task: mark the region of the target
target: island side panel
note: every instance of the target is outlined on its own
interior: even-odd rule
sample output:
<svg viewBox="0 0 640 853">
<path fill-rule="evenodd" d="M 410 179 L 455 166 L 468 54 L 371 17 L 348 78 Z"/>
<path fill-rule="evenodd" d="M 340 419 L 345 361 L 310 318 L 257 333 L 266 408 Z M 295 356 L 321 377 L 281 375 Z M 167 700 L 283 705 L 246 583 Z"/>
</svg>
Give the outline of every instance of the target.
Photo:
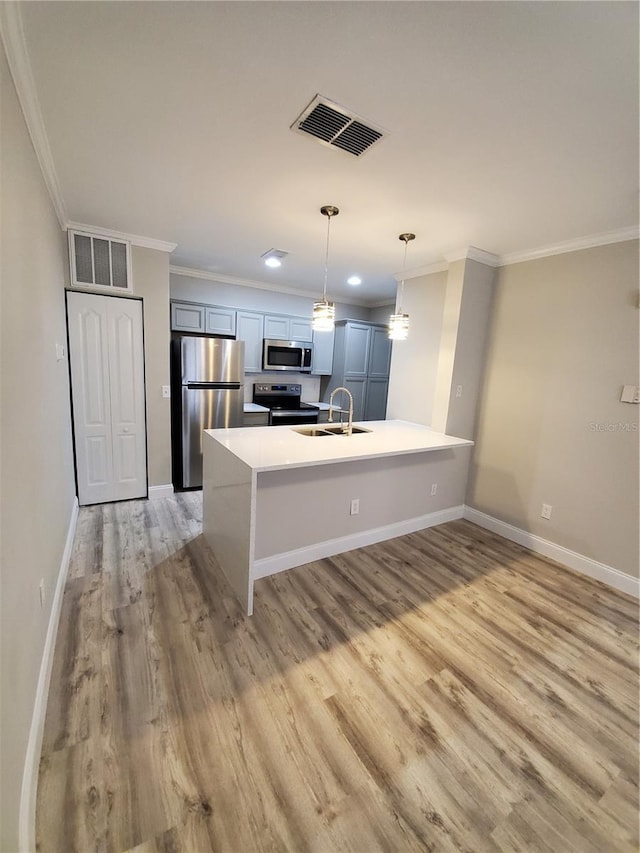
<svg viewBox="0 0 640 853">
<path fill-rule="evenodd" d="M 462 515 L 470 454 L 470 447 L 462 447 L 328 465 L 260 472 L 257 478 L 254 577 L 260 577 L 334 553 L 334 543 L 346 551 L 367 541 L 378 541 Z M 350 515 L 351 499 L 359 498 L 359 514 Z M 432 484 L 437 484 L 436 495 L 431 494 Z"/>
<path fill-rule="evenodd" d="M 203 531 L 206 539 L 229 583 L 248 614 L 251 615 L 253 607 L 253 581 L 251 575 L 251 568 L 254 534 L 254 520 L 255 492 L 253 485 L 255 475 L 250 468 L 210 435 L 205 432 L 203 443 Z"/>
</svg>

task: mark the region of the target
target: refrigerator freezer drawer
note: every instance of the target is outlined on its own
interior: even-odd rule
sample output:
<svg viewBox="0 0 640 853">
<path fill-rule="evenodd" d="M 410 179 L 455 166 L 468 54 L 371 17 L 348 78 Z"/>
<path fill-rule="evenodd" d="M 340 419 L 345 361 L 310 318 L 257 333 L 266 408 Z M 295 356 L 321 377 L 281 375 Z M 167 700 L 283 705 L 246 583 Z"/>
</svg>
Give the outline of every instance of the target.
<svg viewBox="0 0 640 853">
<path fill-rule="evenodd" d="M 183 488 L 202 487 L 202 432 L 206 429 L 237 427 L 242 425 L 244 398 L 244 390 L 242 386 L 238 388 L 191 388 L 182 386 L 182 460 Z"/>
</svg>

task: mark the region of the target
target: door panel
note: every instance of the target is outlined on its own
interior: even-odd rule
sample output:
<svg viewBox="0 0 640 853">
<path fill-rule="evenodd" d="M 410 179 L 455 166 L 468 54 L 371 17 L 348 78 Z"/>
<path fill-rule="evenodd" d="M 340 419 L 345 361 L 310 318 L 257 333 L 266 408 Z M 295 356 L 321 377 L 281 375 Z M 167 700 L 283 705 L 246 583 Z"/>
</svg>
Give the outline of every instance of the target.
<svg viewBox="0 0 640 853">
<path fill-rule="evenodd" d="M 84 451 L 86 455 L 84 461 L 86 472 L 86 476 L 88 485 L 94 487 L 107 485 L 109 476 L 110 464 L 109 459 L 110 455 L 108 445 L 105 436 L 87 436 L 84 442 Z"/>
<path fill-rule="evenodd" d="M 110 367 L 109 380 L 110 388 L 113 455 L 113 488 L 118 500 L 146 496 L 146 451 L 142 325 L 142 305 L 140 301 L 125 299 L 116 300 L 110 299 L 108 307 Z"/>
<path fill-rule="evenodd" d="M 88 293 L 68 292 L 67 303 L 78 497 L 81 505 L 146 496 L 147 492 L 143 341 L 142 336 L 142 306 L 139 300 L 111 297 Z"/>
<path fill-rule="evenodd" d="M 366 377 L 368 370 L 368 363 L 370 332 L 371 331 L 369 326 L 353 323 L 348 323 L 345 331 L 346 337 L 345 358 L 344 373 L 353 376 L 359 376 Z"/>
<path fill-rule="evenodd" d="M 386 329 L 374 328 L 372 332 L 370 349 L 369 370 L 369 376 L 375 378 L 388 378 L 390 369 L 391 345 Z"/>
<path fill-rule="evenodd" d="M 388 389 L 388 379 L 377 379 L 369 378 L 367 385 L 367 390 L 364 419 L 367 420 L 384 420 L 386 417 L 386 409 Z"/>
<path fill-rule="evenodd" d="M 344 386 L 351 392 L 353 399 L 353 421 L 359 421 L 364 419 L 364 407 L 366 384 L 366 379 L 352 378 L 351 377 L 344 380 Z M 343 408 L 348 408 L 348 401 L 347 396 L 337 394 L 333 401 Z"/>
</svg>

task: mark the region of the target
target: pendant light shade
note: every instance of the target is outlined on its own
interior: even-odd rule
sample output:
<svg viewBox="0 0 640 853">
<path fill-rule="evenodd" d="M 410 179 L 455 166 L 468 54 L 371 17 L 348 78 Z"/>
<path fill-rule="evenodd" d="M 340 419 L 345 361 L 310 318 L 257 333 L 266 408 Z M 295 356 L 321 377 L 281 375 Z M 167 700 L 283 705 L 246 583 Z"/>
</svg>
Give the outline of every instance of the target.
<svg viewBox="0 0 640 853">
<path fill-rule="evenodd" d="M 396 312 L 389 317 L 388 337 L 392 340 L 405 340 L 408 338 L 409 326 L 409 314 L 402 312 L 402 302 L 404 286 L 404 277 L 406 266 L 407 243 L 415 239 L 415 234 L 409 233 L 404 233 L 399 235 L 399 239 L 405 243 L 402 277 L 398 291 L 396 306 Z"/>
<path fill-rule="evenodd" d="M 320 212 L 327 217 L 327 232 L 324 281 L 322 301 L 315 302 L 313 307 L 312 324 L 313 331 L 332 331 L 334 328 L 335 316 L 335 305 L 327 301 L 326 292 L 327 284 L 330 232 L 330 226 L 331 218 L 339 214 L 339 209 L 331 204 L 321 207 Z"/>
</svg>

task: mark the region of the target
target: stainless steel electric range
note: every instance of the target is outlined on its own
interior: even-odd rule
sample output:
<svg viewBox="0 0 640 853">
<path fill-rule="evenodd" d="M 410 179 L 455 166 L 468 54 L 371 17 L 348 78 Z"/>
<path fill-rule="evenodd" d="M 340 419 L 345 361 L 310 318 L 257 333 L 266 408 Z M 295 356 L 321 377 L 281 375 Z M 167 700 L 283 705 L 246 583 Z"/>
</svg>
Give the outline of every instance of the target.
<svg viewBox="0 0 640 853">
<path fill-rule="evenodd" d="M 276 384 L 254 383 L 253 390 L 253 402 L 269 409 L 269 425 L 287 425 L 314 424 L 318 422 L 319 407 L 301 401 L 301 393 L 302 389 L 300 384 L 280 383 Z"/>
</svg>

